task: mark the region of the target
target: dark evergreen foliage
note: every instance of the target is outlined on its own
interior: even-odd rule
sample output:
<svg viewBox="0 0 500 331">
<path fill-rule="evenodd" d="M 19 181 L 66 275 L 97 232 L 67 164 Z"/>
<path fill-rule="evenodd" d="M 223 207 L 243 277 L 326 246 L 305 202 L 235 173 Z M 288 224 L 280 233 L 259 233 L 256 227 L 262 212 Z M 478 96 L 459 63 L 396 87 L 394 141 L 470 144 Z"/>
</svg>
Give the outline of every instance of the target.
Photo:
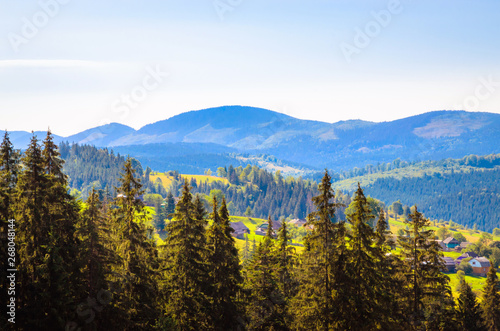
<svg viewBox="0 0 500 331">
<path fill-rule="evenodd" d="M 216 198 L 214 196 L 213 203 L 213 211 L 210 217 L 212 220 L 212 224 L 207 232 L 207 237 L 208 253 L 207 260 L 209 273 L 210 291 L 207 293 L 211 302 L 211 310 L 210 315 L 212 326 L 214 330 L 235 330 L 243 325 L 243 320 L 241 312 L 241 304 L 238 299 L 241 293 L 241 285 L 243 280 L 241 274 L 241 268 L 239 262 L 238 250 L 235 246 L 235 241 L 232 235 L 233 230 L 230 225 L 229 216 L 227 209 L 225 200 L 223 198 L 221 207 L 219 211 Z"/>
<path fill-rule="evenodd" d="M 248 330 L 288 330 L 285 319 L 285 299 L 279 285 L 279 277 L 277 273 L 277 264 L 276 257 L 274 253 L 273 228 L 271 218 L 269 217 L 268 225 L 266 235 L 263 240 L 258 246 L 246 270 L 245 288 L 248 293 L 246 308 L 246 312 L 248 320 Z"/>
<path fill-rule="evenodd" d="M 208 265 L 205 259 L 208 254 L 205 231 L 206 220 L 197 218 L 205 213 L 198 209 L 199 205 L 195 205 L 188 183 L 185 181 L 181 198 L 177 204 L 173 218 L 166 226 L 168 234 L 165 245 L 163 297 L 165 318 L 173 321 L 179 330 L 204 330 L 210 327 L 209 313 L 210 309 L 210 300 L 208 293 L 210 294 Z"/>
<path fill-rule="evenodd" d="M 461 330 L 474 331 L 487 331 L 483 324 L 482 315 L 481 317 L 482 312 L 475 295 L 470 287 L 466 281 L 463 278 L 460 283 L 459 295 L 457 309 L 457 321 Z"/>
<path fill-rule="evenodd" d="M 326 172 L 319 186 L 319 195 L 312 198 L 317 210 L 308 216 L 307 224 L 314 230 L 306 238 L 306 251 L 302 254 L 299 275 L 299 289 L 291 304 L 291 311 L 294 316 L 294 327 L 299 330 L 317 330 L 346 329 L 348 324 L 346 317 L 348 313 L 344 304 L 348 299 L 348 294 L 345 286 L 348 280 L 347 259 L 347 249 L 345 240 L 346 232 L 345 222 L 341 221 L 334 224 L 336 204 L 334 200 L 335 195 L 331 187 L 331 176 Z"/>
<path fill-rule="evenodd" d="M 483 315 L 485 325 L 489 331 L 496 331 L 500 330 L 500 285 L 497 274 L 497 270 L 492 267 L 489 271 L 487 275 L 487 279 L 483 291 L 482 305 Z"/>
<path fill-rule="evenodd" d="M 462 281 L 457 309 L 451 295 L 448 277 L 443 274 L 443 256 L 429 222 L 417 208 L 401 212 L 408 215 L 407 228 L 398 240 L 400 251 L 393 251 L 384 211 L 358 187 L 354 198 L 333 191 L 330 175 L 326 171 L 317 189 L 314 182 L 284 178 L 278 172 L 274 175 L 253 167 L 221 168 L 220 173 L 229 179 L 233 185 L 222 188 L 220 183 L 211 184 L 192 181 L 198 192 L 213 192 L 212 214 L 207 215 L 202 194 L 193 195 L 187 180 L 182 184 L 182 193 L 176 206 L 173 194 L 168 194 L 165 203 L 156 206 L 161 219 L 167 219 L 165 244 L 158 251 L 143 203 L 142 168 L 132 159 L 82 147 L 81 152 L 96 156 L 100 160 L 121 160 L 122 173 L 116 179 L 116 192 L 88 182 L 86 202 L 76 200 L 70 194 L 64 163 L 49 131 L 41 147 L 35 135 L 20 161 L 6 134 L 0 149 L 0 234 L 5 234 L 5 219 L 15 218 L 18 279 L 15 328 L 2 315 L 0 329 L 39 330 L 79 329 L 84 330 L 386 330 L 499 330 L 500 304 L 499 282 L 493 267 L 488 274 L 481 305 L 468 285 Z M 244 212 L 249 205 L 252 215 L 270 210 L 266 236 L 259 242 L 246 238 L 240 263 L 224 193 L 233 197 L 232 204 Z M 308 210 L 304 251 L 297 255 L 291 244 L 290 226 L 284 221 L 276 234 L 273 228 L 272 215 L 298 214 Z M 4 245 L 0 252 L 3 260 L 7 253 Z M 498 249 L 495 243 L 482 249 Z M 340 202 L 351 205 L 347 211 Z M 0 236 L 3 246 L 6 236 Z M 144 179 L 152 172 L 147 169 Z"/>
</svg>

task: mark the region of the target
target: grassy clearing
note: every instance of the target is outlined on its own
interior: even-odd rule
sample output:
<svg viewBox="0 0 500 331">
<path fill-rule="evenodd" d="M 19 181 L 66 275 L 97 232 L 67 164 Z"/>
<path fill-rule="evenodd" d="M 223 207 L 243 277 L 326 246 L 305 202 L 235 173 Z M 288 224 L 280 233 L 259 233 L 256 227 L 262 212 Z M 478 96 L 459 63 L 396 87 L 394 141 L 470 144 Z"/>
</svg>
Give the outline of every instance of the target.
<svg viewBox="0 0 500 331">
<path fill-rule="evenodd" d="M 481 300 L 483 293 L 482 289 L 483 289 L 486 283 L 486 277 L 472 276 L 466 275 L 464 278 L 466 282 L 470 285 L 477 297 L 478 301 L 482 301 Z M 458 298 L 459 295 L 458 290 L 459 283 L 459 279 L 457 274 L 447 274 L 450 279 L 450 284 L 454 298 Z M 496 274 L 500 277 L 500 273 Z"/>
<path fill-rule="evenodd" d="M 212 183 L 216 181 L 220 181 L 225 184 L 229 184 L 229 181 L 225 178 L 217 177 L 215 176 L 197 175 L 182 174 L 181 177 L 189 181 L 194 178 L 198 183 Z M 172 176 L 169 176 L 164 173 L 152 172 L 150 175 L 150 181 L 154 183 L 158 178 L 160 179 L 164 188 L 168 191 L 174 179 Z"/>
<path fill-rule="evenodd" d="M 197 182 L 198 183 L 207 183 L 205 182 L 212 183 L 218 181 L 220 181 L 224 183 L 225 184 L 229 184 L 229 182 L 227 178 L 217 177 L 217 176 L 197 175 L 192 175 L 184 174 L 180 176 L 189 180 L 190 180 L 194 178 Z"/>
<path fill-rule="evenodd" d="M 477 242 L 480 238 L 484 232 L 476 231 L 475 233 L 472 229 L 468 230 L 462 229 L 458 229 L 453 231 L 449 230 L 451 236 L 457 233 L 463 234 L 467 241 L 473 243 Z M 406 225 L 403 223 L 404 217 L 399 215 L 397 222 L 394 217 L 393 218 L 391 213 L 388 220 L 392 234 L 396 235 L 399 229 L 405 229 Z M 441 227 L 436 224 L 436 226 L 432 225 L 427 228 L 436 231 Z M 500 236 L 492 236 L 492 241 L 500 241 Z"/>
<path fill-rule="evenodd" d="M 150 181 L 154 183 L 158 178 L 162 181 L 162 184 L 165 189 L 168 190 L 174 178 L 163 173 L 151 173 L 149 177 L 150 177 Z"/>
</svg>

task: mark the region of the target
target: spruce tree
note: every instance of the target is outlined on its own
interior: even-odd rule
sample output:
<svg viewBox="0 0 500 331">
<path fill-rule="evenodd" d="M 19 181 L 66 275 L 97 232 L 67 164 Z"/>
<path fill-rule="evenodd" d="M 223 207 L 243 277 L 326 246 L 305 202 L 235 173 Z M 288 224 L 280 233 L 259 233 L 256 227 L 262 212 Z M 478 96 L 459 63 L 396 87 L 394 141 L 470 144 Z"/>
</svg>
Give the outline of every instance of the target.
<svg viewBox="0 0 500 331">
<path fill-rule="evenodd" d="M 434 231 L 429 229 L 430 221 L 423 216 L 415 206 L 413 211 L 405 222 L 409 228 L 404 230 L 405 235 L 398 238 L 398 242 L 402 249 L 401 254 L 402 266 L 405 278 L 405 295 L 401 298 L 407 298 L 402 304 L 411 328 L 420 329 L 426 327 L 430 329 L 437 329 L 453 322 L 453 301 L 448 277 L 440 272 L 444 269 L 443 256 L 439 245 L 434 239 Z"/>
<path fill-rule="evenodd" d="M 46 214 L 45 221 L 49 224 L 50 232 L 50 241 L 46 258 L 49 269 L 50 285 L 47 291 L 53 300 L 54 311 L 58 311 L 54 319 L 60 324 L 65 324 L 68 317 L 74 315 L 74 308 L 81 296 L 77 291 L 81 283 L 80 278 L 81 264 L 78 258 L 78 251 L 81 245 L 76 237 L 76 225 L 79 220 L 79 206 L 75 199 L 69 193 L 67 177 L 63 172 L 64 162 L 61 158 L 58 148 L 53 141 L 52 133 L 48 129 L 46 137 L 43 142 L 42 159 L 43 170 L 47 180 L 46 190 L 43 196 Z"/>
<path fill-rule="evenodd" d="M 385 218 L 385 214 L 383 210 L 381 210 L 377 221 L 376 228 L 376 232 L 378 236 L 377 240 L 377 244 L 380 246 L 384 245 L 386 242 L 389 246 L 393 246 L 394 244 L 389 236 L 391 235 L 391 231 L 388 228 L 388 223 L 386 219 Z"/>
<path fill-rule="evenodd" d="M 345 285 L 347 279 L 346 260 L 347 256 L 345 239 L 346 229 L 344 221 L 334 222 L 335 212 L 337 205 L 334 201 L 335 196 L 331 186 L 331 176 L 326 172 L 319 186 L 319 195 L 313 198 L 313 202 L 317 210 L 308 216 L 307 224 L 313 229 L 306 239 L 305 245 L 306 249 L 302 255 L 301 259 L 299 291 L 292 301 L 291 306 L 291 311 L 294 316 L 294 327 L 299 330 L 319 330 L 346 329 L 346 322 L 344 317 L 347 313 L 345 307 L 347 296 Z"/>
<path fill-rule="evenodd" d="M 141 180 L 135 176 L 135 170 L 132 166 L 132 160 L 127 158 L 122 171 L 118 193 L 112 211 L 113 222 L 118 228 L 118 241 L 117 252 L 121 258 L 121 265 L 119 269 L 120 277 L 114 280 L 112 285 L 117 297 L 115 303 L 124 319 L 124 323 L 120 327 L 125 330 L 146 330 L 151 329 L 159 315 L 159 309 L 158 274 L 157 270 L 159 266 L 157 249 L 152 239 L 148 237 L 147 229 L 144 223 L 145 219 L 144 205 L 138 197 L 143 194 Z"/>
<path fill-rule="evenodd" d="M 171 217 L 171 216 L 175 211 L 175 201 L 173 195 L 171 191 L 169 191 L 165 200 L 165 208 L 166 216 L 169 220 Z"/>
<path fill-rule="evenodd" d="M 50 224 L 48 217 L 47 205 L 44 200 L 47 195 L 48 179 L 44 171 L 42 153 L 37 137 L 33 135 L 29 145 L 22 158 L 23 170 L 19 175 L 16 191 L 15 202 L 15 215 L 18 225 L 16 234 L 17 246 L 19 256 L 18 271 L 19 283 L 28 285 L 19 287 L 17 318 L 19 324 L 15 325 L 21 329 L 56 329 L 62 327 L 54 319 L 55 311 L 49 289 L 51 282 L 51 268 L 46 257 L 51 255 L 52 242 Z"/>
<path fill-rule="evenodd" d="M 19 170 L 19 160 L 20 156 L 19 151 L 15 150 L 14 149 L 7 132 L 5 132 L 3 140 L 0 146 L 0 221 L 6 221 L 13 217 L 13 207 L 12 205 L 14 192 L 17 181 Z"/>
<path fill-rule="evenodd" d="M 199 225 L 205 220 L 196 219 L 195 215 L 200 216 L 201 212 L 196 207 L 187 181 L 185 180 L 181 197 L 175 209 L 172 220 L 168 223 L 167 228 L 168 235 L 165 241 L 165 256 L 164 267 L 165 273 L 164 277 L 163 296 L 166 303 L 164 308 L 165 312 L 165 319 L 172 320 L 179 330 L 203 330 L 210 328 L 209 315 L 209 298 L 207 294 L 211 290 L 207 287 L 209 278 L 207 264 L 204 259 L 208 253 L 206 242 L 205 228 Z"/>
<path fill-rule="evenodd" d="M 476 300 L 476 296 L 466 281 L 462 279 L 460 285 L 458 302 L 457 311 L 457 321 L 459 325 L 461 330 L 474 331 L 479 331 L 486 330 L 483 323 L 482 316 L 482 312 L 480 307 Z"/>
<path fill-rule="evenodd" d="M 288 225 L 284 220 L 278 232 L 276 253 L 277 257 L 277 271 L 280 289 L 285 297 L 287 304 L 295 294 L 297 286 L 293 272 L 295 256 L 295 248 L 290 245 L 291 239 L 288 229 Z"/>
<path fill-rule="evenodd" d="M 500 285 L 496 271 L 496 269 L 492 266 L 488 272 L 486 282 L 483 291 L 482 306 L 485 325 L 489 331 L 500 331 Z"/>
<path fill-rule="evenodd" d="M 120 259 L 112 245 L 108 244 L 114 240 L 111 234 L 110 223 L 106 216 L 102 203 L 99 198 L 99 193 L 93 188 L 85 202 L 85 206 L 81 212 L 82 216 L 78 225 L 76 233 L 80 243 L 79 255 L 79 259 L 85 267 L 82 271 L 81 280 L 81 293 L 84 295 L 79 299 L 83 304 L 79 309 L 80 325 L 86 325 L 85 329 L 92 330 L 104 329 L 112 327 L 117 316 L 112 304 L 112 289 L 110 285 L 110 281 L 113 277 L 113 271 L 118 270 Z M 90 312 L 96 308 L 89 305 L 88 297 L 93 302 L 97 302 L 97 310 L 93 313 L 98 316 L 89 323 L 85 322 L 89 317 Z M 89 312 L 86 314 L 81 312 Z"/>
<path fill-rule="evenodd" d="M 238 298 L 242 281 L 239 262 L 238 251 L 235 245 L 235 241 L 232 235 L 234 231 L 231 227 L 225 199 L 223 198 L 222 205 L 219 211 L 215 195 L 213 198 L 213 211 L 210 216 L 213 221 L 207 232 L 207 238 L 208 254 L 207 258 L 211 287 L 209 293 L 211 304 L 211 309 L 210 316 L 212 320 L 214 330 L 236 330 L 241 321 L 238 303 Z"/>
<path fill-rule="evenodd" d="M 390 310 L 392 297 L 391 293 L 392 281 L 385 264 L 385 251 L 382 246 L 376 244 L 380 237 L 369 225 L 374 216 L 359 184 L 352 203 L 352 213 L 347 215 L 347 219 L 351 226 L 351 232 L 348 236 L 348 260 L 349 270 L 347 286 L 350 299 L 345 302 L 347 315 L 345 317 L 345 328 L 353 330 L 391 329 L 394 323 L 392 311 Z"/>
<path fill-rule="evenodd" d="M 276 271 L 277 263 L 274 248 L 273 236 L 274 234 L 271 218 L 269 217 L 266 234 L 262 241 L 259 245 L 248 266 L 245 287 L 249 294 L 246 307 L 246 313 L 249 320 L 248 327 L 249 330 L 288 330 L 284 316 L 285 303 L 283 295 L 279 287 L 279 280 Z"/>
<path fill-rule="evenodd" d="M 250 243 L 248 238 L 248 234 L 245 233 L 244 237 L 245 239 L 245 241 L 242 252 L 241 251 L 242 259 L 242 263 L 243 267 L 246 267 L 248 263 L 250 256 Z"/>
</svg>

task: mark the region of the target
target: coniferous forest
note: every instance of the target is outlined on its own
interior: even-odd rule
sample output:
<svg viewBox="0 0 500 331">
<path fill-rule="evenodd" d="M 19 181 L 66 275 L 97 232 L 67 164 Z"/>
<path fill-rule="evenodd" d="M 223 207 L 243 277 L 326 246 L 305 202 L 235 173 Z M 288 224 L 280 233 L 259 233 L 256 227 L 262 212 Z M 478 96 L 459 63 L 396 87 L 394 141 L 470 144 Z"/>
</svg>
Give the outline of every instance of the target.
<svg viewBox="0 0 500 331">
<path fill-rule="evenodd" d="M 90 188 L 85 201 L 77 200 L 70 192 L 60 153 L 49 132 L 42 142 L 34 136 L 24 154 L 14 150 L 6 133 L 0 149 L 0 169 L 1 261 L 9 261 L 9 269 L 1 267 L 1 298 L 3 310 L 0 321 L 3 330 L 500 330 L 500 304 L 499 281 L 494 267 L 489 270 L 482 297 L 478 298 L 463 279 L 457 300 L 453 299 L 448 276 L 442 272 L 444 268 L 441 249 L 428 227 L 431 222 L 414 206 L 405 221 L 406 228 L 395 244 L 383 211 L 375 214 L 359 184 L 344 219 L 336 216 L 344 208 L 333 190 L 331 177 L 326 170 L 313 195 L 298 199 L 298 204 L 310 204 L 307 214 L 308 233 L 304 240 L 304 249 L 299 252 L 290 243 L 290 233 L 285 221 L 275 234 L 271 221 L 263 239 L 244 263 L 240 260 L 233 236 L 226 199 L 214 196 L 208 209 L 186 180 L 182 185 L 180 195 L 166 228 L 167 236 L 163 245 L 157 245 L 152 235 L 153 229 L 147 226 L 145 207 L 141 198 L 144 188 L 138 168 L 130 158 L 124 159 L 116 179 L 116 191 L 111 194 L 103 188 Z M 16 275 L 14 284 L 6 281 L 12 274 Z M 275 214 L 270 210 L 269 221 Z M 7 321 L 15 317 L 15 324 Z"/>
</svg>

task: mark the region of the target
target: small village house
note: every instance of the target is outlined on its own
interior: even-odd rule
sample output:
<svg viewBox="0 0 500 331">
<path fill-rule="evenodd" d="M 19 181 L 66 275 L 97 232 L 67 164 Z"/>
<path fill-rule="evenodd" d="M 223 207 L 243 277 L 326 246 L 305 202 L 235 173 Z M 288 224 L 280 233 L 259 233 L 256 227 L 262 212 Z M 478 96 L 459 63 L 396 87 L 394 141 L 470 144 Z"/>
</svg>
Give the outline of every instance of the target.
<svg viewBox="0 0 500 331">
<path fill-rule="evenodd" d="M 450 251 L 454 249 L 458 246 L 460 246 L 460 242 L 454 238 L 453 237 L 449 237 L 444 240 L 443 241 L 444 246 L 445 244 L 446 250 L 446 251 Z"/>
<path fill-rule="evenodd" d="M 462 260 L 469 258 L 475 258 L 479 256 L 476 253 L 472 252 L 465 252 L 456 259 L 455 262 L 457 266 L 462 262 Z"/>
<path fill-rule="evenodd" d="M 289 223 L 289 224 L 294 225 L 298 227 L 304 226 L 306 224 L 306 220 L 304 219 L 300 219 L 296 218 L 298 219 L 292 219 Z"/>
<path fill-rule="evenodd" d="M 456 269 L 455 260 L 453 260 L 453 258 L 445 256 L 443 259 L 445 266 L 446 269 L 443 271 L 448 272 L 455 272 Z"/>
<path fill-rule="evenodd" d="M 249 234 L 250 232 L 249 228 L 242 222 L 240 221 L 238 222 L 231 222 L 230 225 L 233 229 L 235 231 L 231 234 L 235 237 L 239 239 L 244 239 L 245 234 Z"/>
<path fill-rule="evenodd" d="M 469 263 L 472 266 L 474 274 L 480 276 L 486 276 L 491 266 L 491 265 L 488 259 L 484 257 L 477 257 L 470 260 Z"/>
<path fill-rule="evenodd" d="M 256 229 L 255 234 L 258 235 L 266 235 L 268 226 L 268 222 L 264 222 Z M 272 225 L 274 233 L 276 234 L 276 233 L 281 227 L 281 222 L 279 221 L 272 221 Z"/>
</svg>

